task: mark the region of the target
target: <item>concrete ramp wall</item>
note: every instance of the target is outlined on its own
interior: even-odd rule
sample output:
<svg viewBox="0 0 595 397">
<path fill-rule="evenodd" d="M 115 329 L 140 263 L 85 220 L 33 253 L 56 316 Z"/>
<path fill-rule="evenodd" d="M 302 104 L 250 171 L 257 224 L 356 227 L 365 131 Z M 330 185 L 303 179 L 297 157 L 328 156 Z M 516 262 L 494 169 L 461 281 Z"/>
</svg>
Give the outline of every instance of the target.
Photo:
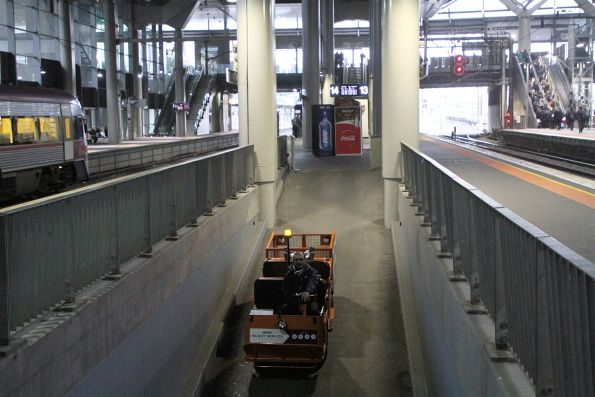
<svg viewBox="0 0 595 397">
<path fill-rule="evenodd" d="M 25 345 L 0 361 L 0 396 L 142 396 L 174 396 L 199 390 L 208 360 L 214 353 L 223 325 L 223 321 L 238 289 L 245 282 L 244 275 L 248 273 L 266 229 L 257 219 L 259 208 L 257 188 L 251 188 L 236 200 L 228 200 L 226 208 L 215 208 L 213 216 L 202 216 L 197 225 L 179 229 L 177 240 L 158 242 L 149 258 L 135 258 L 122 266 L 122 278 L 114 281 L 100 280 L 76 295 L 81 304 L 70 313 L 49 313 L 21 331 Z"/>
<path fill-rule="evenodd" d="M 416 207 L 410 205 L 412 201 L 401 191 L 398 204 L 399 221 L 393 224 L 392 233 L 395 252 L 409 353 L 412 364 L 412 379 L 416 395 L 445 396 L 534 396 L 535 390 L 517 362 L 503 362 L 498 359 L 492 359 L 490 354 L 494 349 L 494 324 L 487 314 L 468 314 L 465 306 L 469 300 L 469 284 L 465 281 L 449 281 L 449 273 L 452 269 L 452 258 L 438 258 L 439 242 L 429 240 L 430 228 L 421 226 L 423 216 L 415 216 Z"/>
</svg>

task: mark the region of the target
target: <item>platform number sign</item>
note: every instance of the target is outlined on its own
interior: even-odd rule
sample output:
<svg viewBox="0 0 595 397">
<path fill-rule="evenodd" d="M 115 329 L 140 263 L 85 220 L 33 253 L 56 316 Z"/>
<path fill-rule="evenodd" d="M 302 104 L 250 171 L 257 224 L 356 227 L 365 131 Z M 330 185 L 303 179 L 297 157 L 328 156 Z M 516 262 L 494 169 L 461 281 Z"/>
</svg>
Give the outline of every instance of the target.
<svg viewBox="0 0 595 397">
<path fill-rule="evenodd" d="M 465 62 L 464 56 L 459 54 L 459 55 L 454 56 L 454 62 L 453 73 L 457 76 L 461 76 L 464 74 L 465 70 L 464 65 L 464 60 Z"/>
</svg>

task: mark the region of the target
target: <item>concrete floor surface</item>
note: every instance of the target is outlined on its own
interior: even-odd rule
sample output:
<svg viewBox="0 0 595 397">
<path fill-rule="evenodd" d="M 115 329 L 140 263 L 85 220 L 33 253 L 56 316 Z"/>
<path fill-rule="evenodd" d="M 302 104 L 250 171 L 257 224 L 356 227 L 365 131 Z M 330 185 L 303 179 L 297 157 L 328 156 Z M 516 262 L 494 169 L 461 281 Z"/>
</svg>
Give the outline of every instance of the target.
<svg viewBox="0 0 595 397">
<path fill-rule="evenodd" d="M 379 170 L 368 171 L 369 158 L 367 150 L 362 157 L 338 157 L 318 158 L 300 150 L 296 154 L 298 172 L 290 172 L 286 179 L 285 190 L 278 204 L 276 230 L 291 228 L 295 233 L 336 231 L 335 305 L 336 313 L 335 327 L 329 337 L 328 359 L 316 377 L 300 378 L 283 375 L 276 377 L 254 377 L 252 371 L 252 364 L 245 362 L 242 348 L 243 327 L 250 305 L 239 306 L 231 315 L 226 335 L 216 364 L 214 377 L 204 390 L 207 396 L 412 396 L 408 361 L 390 231 L 384 228 L 383 213 L 383 181 Z M 255 264 L 254 277 L 260 273 L 260 264 Z"/>
</svg>

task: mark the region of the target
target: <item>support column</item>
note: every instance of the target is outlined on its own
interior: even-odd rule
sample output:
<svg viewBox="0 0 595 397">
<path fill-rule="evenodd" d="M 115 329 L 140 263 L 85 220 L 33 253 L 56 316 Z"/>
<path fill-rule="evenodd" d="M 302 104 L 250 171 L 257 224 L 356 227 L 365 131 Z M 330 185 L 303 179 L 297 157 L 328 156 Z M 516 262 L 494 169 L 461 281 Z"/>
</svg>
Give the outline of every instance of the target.
<svg viewBox="0 0 595 397">
<path fill-rule="evenodd" d="M 159 80 L 159 84 L 158 93 L 164 94 L 166 89 L 165 84 L 165 78 L 166 72 L 164 58 L 163 30 L 161 23 L 158 26 L 159 45 L 158 60 L 159 73 L 158 74 Z M 161 102 L 158 106 L 162 106 Z M 163 110 L 160 107 L 159 111 Z"/>
<path fill-rule="evenodd" d="M 72 26 L 73 26 L 69 0 L 61 0 L 60 5 L 60 37 L 61 49 L 60 58 L 63 71 L 64 90 L 76 96 L 76 86 L 75 67 L 73 35 Z"/>
<path fill-rule="evenodd" d="M 370 149 L 370 168 L 374 169 L 382 166 L 382 80 L 382 21 L 383 1 L 370 1 L 370 69 L 369 92 L 369 117 Z"/>
<path fill-rule="evenodd" d="M 142 136 L 142 112 L 141 108 L 142 92 L 142 71 L 140 63 L 140 55 L 138 37 L 138 30 L 136 26 L 133 26 L 131 33 L 132 39 L 131 46 L 132 64 L 131 70 L 133 77 L 133 90 L 134 94 L 133 99 L 133 104 L 131 108 L 133 112 L 132 118 L 133 122 L 133 128 L 128 133 L 128 139 L 133 140 Z"/>
<path fill-rule="evenodd" d="M 142 118 L 142 124 L 140 137 L 149 133 L 149 119 L 148 98 L 148 81 L 149 75 L 148 70 L 148 58 L 149 60 L 147 44 L 148 46 L 148 32 L 145 25 L 142 29 L 142 36 L 143 40 L 141 44 L 141 56 L 142 66 L 140 80 L 140 85 L 139 106 Z M 145 91 L 144 80 L 147 82 Z"/>
<path fill-rule="evenodd" d="M 419 41 L 419 9 L 418 0 L 385 0 L 385 4 L 382 43 L 382 91 L 391 94 L 383 96 L 382 107 L 382 123 L 383 127 L 382 144 L 382 175 L 384 179 L 384 187 L 385 227 L 390 228 L 392 222 L 398 220 L 397 207 L 398 186 L 401 176 L 401 156 L 400 143 L 404 142 L 415 148 L 418 148 L 419 112 L 419 55 L 418 51 Z"/>
<path fill-rule="evenodd" d="M 107 114 L 108 142 L 111 144 L 120 144 L 122 139 L 120 129 L 120 107 L 119 88 L 117 72 L 116 54 L 116 29 L 114 0 L 104 0 L 105 31 L 105 45 L 106 67 L 106 85 L 107 107 Z"/>
<path fill-rule="evenodd" d="M 319 11 L 319 0 L 302 0 L 302 21 L 303 37 L 302 35 L 303 60 L 302 85 L 305 92 L 305 98 L 303 98 L 303 115 L 302 120 L 303 142 L 303 146 L 306 151 L 312 149 L 312 115 L 311 106 L 316 105 L 320 103 L 320 34 Z"/>
<path fill-rule="evenodd" d="M 334 104 L 334 97 L 330 97 L 330 85 L 334 83 L 334 0 L 328 0 L 321 3 L 321 29 L 323 33 L 323 44 L 321 52 L 322 57 L 321 70 L 324 76 L 324 84 L 322 90 L 322 103 L 327 104 Z"/>
<path fill-rule="evenodd" d="M 183 49 L 182 32 L 181 28 L 176 28 L 175 33 L 175 100 L 176 103 L 185 103 L 185 93 L 184 74 L 185 74 L 183 66 Z M 184 110 L 176 111 L 176 136 L 181 137 L 186 136 L 186 113 Z"/>
<path fill-rule="evenodd" d="M 273 18 L 274 0 L 239 0 L 237 6 L 238 36 L 238 82 L 240 122 L 240 145 L 254 145 L 255 157 L 255 180 L 259 187 L 260 205 L 260 217 L 270 229 L 276 223 L 276 184 L 277 162 L 276 113 L 276 77 L 274 59 L 275 42 Z"/>
<path fill-rule="evenodd" d="M 518 44 L 518 51 L 521 52 L 526 51 L 529 55 L 531 52 L 531 15 L 520 15 L 519 18 Z"/>
<path fill-rule="evenodd" d="M 209 133 L 216 133 L 222 131 L 221 124 L 222 111 L 221 100 L 221 94 L 216 91 L 212 97 L 211 104 L 211 118 L 209 128 Z"/>
</svg>

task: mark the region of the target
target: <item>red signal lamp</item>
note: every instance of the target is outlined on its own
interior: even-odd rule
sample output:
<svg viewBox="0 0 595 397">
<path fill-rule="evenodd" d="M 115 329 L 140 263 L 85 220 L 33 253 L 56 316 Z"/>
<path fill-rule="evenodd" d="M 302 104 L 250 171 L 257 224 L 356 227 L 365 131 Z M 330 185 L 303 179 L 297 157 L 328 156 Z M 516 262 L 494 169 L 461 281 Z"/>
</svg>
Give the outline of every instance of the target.
<svg viewBox="0 0 595 397">
<path fill-rule="evenodd" d="M 453 73 L 458 76 L 460 76 L 464 74 L 465 70 L 463 66 L 461 65 L 455 65 L 453 69 Z"/>
</svg>

